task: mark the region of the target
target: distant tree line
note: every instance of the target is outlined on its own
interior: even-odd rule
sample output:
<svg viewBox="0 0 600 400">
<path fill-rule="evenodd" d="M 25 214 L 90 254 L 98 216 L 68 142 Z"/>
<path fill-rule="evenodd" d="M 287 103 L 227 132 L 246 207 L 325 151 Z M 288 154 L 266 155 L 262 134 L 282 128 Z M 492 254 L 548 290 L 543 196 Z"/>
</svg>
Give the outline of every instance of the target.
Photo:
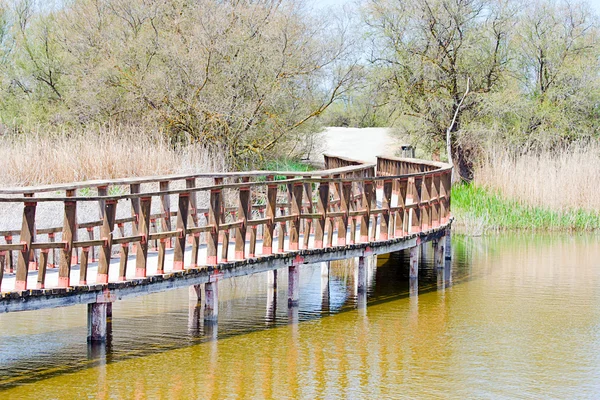
<svg viewBox="0 0 600 400">
<path fill-rule="evenodd" d="M 494 142 L 521 150 L 561 148 L 574 142 L 598 140 L 600 94 L 598 18 L 587 3 L 567 0 L 364 0 L 352 19 L 342 12 L 314 12 L 305 1 L 279 0 L 71 0 L 51 6 L 40 0 L 0 0 L 0 120 L 5 131 L 25 133 L 40 125 L 50 130 L 77 129 L 106 124 L 132 124 L 161 130 L 174 144 L 197 143 L 225 152 L 232 165 L 242 167 L 279 154 L 306 154 L 320 125 L 392 126 L 435 158 L 446 158 L 447 135 L 455 164 L 463 179 L 472 179 L 473 164 Z"/>
</svg>

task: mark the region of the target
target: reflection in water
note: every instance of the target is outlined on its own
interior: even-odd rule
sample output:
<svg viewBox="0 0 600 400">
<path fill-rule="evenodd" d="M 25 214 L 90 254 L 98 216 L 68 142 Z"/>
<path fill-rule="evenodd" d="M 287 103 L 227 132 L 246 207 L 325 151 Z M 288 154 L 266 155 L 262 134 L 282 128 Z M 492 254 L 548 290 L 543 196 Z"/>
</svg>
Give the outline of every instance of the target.
<svg viewBox="0 0 600 400">
<path fill-rule="evenodd" d="M 357 293 L 356 260 L 332 263 L 329 269 L 318 265 L 301 267 L 299 306 L 287 308 L 287 269 L 280 270 L 278 289 L 268 282 L 267 274 L 219 282 L 219 313 L 218 324 L 204 324 L 203 306 L 188 302 L 188 290 L 167 292 L 114 303 L 112 341 L 105 347 L 86 347 L 86 307 L 77 307 L 0 315 L 0 391 L 9 398 L 213 398 L 233 397 L 252 398 L 397 398 L 399 393 L 408 398 L 512 398 L 517 397 L 598 398 L 600 394 L 600 273 L 600 245 L 597 236 L 528 236 L 522 235 L 471 239 L 454 237 L 452 268 L 435 269 L 432 250 L 424 250 L 417 285 L 410 285 L 406 256 L 366 259 L 368 290 L 365 295 Z"/>
</svg>

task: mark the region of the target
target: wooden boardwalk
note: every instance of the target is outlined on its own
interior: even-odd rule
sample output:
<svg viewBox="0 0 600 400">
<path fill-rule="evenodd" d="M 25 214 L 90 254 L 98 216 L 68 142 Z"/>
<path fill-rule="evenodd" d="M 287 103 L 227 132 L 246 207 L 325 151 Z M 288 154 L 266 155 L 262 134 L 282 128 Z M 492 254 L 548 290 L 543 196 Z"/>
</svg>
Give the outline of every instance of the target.
<svg viewBox="0 0 600 400">
<path fill-rule="evenodd" d="M 365 256 L 411 249 L 411 277 L 417 278 L 418 246 L 423 242 L 436 241 L 436 258 L 440 263 L 449 249 L 451 167 L 444 163 L 379 156 L 376 165 L 336 156 L 325 156 L 325 170 L 311 172 L 257 171 L 234 173 L 206 173 L 85 182 L 34 187 L 0 189 L 0 203 L 21 203 L 23 216 L 21 229 L 0 232 L 0 313 L 88 303 L 90 340 L 104 340 L 106 314 L 112 302 L 118 299 L 188 286 L 200 293 L 199 285 L 205 284 L 206 318 L 216 317 L 218 279 L 289 268 L 289 305 L 297 304 L 297 269 L 299 265 L 354 257 L 359 257 L 358 269 Z M 45 204 L 59 205 L 65 220 L 61 226 L 36 230 L 36 209 Z M 83 203 L 98 204 L 98 221 L 79 223 L 78 208 Z"/>
</svg>

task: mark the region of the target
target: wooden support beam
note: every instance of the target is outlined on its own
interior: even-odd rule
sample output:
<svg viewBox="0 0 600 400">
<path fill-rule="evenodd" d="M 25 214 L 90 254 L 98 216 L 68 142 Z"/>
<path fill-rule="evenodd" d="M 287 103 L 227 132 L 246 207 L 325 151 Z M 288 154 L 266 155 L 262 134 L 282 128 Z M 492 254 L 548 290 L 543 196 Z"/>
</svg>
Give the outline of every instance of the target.
<svg viewBox="0 0 600 400">
<path fill-rule="evenodd" d="M 288 266 L 288 307 L 293 307 L 298 305 L 299 299 L 299 272 L 300 266 Z"/>
<path fill-rule="evenodd" d="M 419 262 L 419 256 L 420 250 L 419 252 L 420 247 L 419 245 L 412 247 L 410 249 L 409 275 L 410 279 L 414 279 L 418 278 Z"/>
<path fill-rule="evenodd" d="M 366 261 L 364 256 L 358 258 L 357 273 L 357 289 L 358 293 L 365 293 L 367 290 L 367 270 Z"/>
<path fill-rule="evenodd" d="M 204 318 L 206 321 L 215 322 L 218 320 L 218 281 L 213 281 L 205 283 L 205 301 Z"/>
</svg>

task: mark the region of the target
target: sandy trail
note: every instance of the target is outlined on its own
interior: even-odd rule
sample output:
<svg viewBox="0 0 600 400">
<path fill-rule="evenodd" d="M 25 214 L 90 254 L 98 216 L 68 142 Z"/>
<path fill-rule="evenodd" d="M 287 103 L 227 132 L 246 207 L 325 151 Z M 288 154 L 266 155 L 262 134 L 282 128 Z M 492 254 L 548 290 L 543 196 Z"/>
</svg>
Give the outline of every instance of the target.
<svg viewBox="0 0 600 400">
<path fill-rule="evenodd" d="M 316 162 L 323 162 L 322 154 L 329 154 L 372 162 L 376 161 L 377 156 L 394 156 L 400 145 L 391 135 L 389 128 L 351 128 L 331 127 L 326 129 L 324 136 L 325 142 L 321 151 L 315 154 L 310 160 Z"/>
</svg>

